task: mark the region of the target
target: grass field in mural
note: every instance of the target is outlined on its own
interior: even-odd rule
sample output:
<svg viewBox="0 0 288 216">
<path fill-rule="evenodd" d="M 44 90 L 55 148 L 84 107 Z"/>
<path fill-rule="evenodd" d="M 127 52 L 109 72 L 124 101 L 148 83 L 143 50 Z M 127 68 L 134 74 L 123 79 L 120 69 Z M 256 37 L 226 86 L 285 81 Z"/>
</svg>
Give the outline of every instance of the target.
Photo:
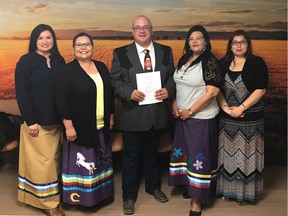
<svg viewBox="0 0 288 216">
<path fill-rule="evenodd" d="M 287 95 L 286 90 L 287 82 L 286 78 L 287 68 L 287 41 L 253 40 L 254 52 L 264 58 L 269 68 L 269 90 L 267 95 L 279 98 L 286 98 Z M 0 99 L 11 99 L 15 98 L 14 75 L 15 66 L 21 55 L 27 52 L 28 46 L 28 41 L 24 40 L 0 40 L 1 45 L 0 60 Z M 105 62 L 110 70 L 112 61 L 112 50 L 117 47 L 130 43 L 132 41 L 118 40 L 95 40 L 95 53 L 93 58 Z M 175 63 L 176 64 L 182 54 L 184 42 L 183 40 L 161 40 L 160 43 L 172 46 Z M 68 63 L 73 59 L 72 51 L 71 40 L 59 40 L 58 45 L 61 53 Z M 214 54 L 219 58 L 224 54 L 226 47 L 227 40 L 211 40 Z"/>
<path fill-rule="evenodd" d="M 269 85 L 267 93 L 265 97 L 266 104 L 265 111 L 265 159 L 268 163 L 283 164 L 287 164 L 287 121 L 287 41 L 273 40 L 253 40 L 253 49 L 255 54 L 264 58 L 268 66 L 269 72 Z M 1 45 L 0 60 L 0 102 L 7 99 L 15 99 L 14 74 L 15 66 L 21 55 L 27 52 L 28 46 L 28 41 L 24 40 L 0 40 Z M 95 40 L 95 53 L 93 58 L 105 62 L 110 71 L 112 61 L 112 52 L 114 48 L 131 43 L 131 41 L 126 40 Z M 171 46 L 173 50 L 174 60 L 176 64 L 183 52 L 184 40 L 161 40 L 160 43 Z M 71 40 L 59 40 L 58 45 L 61 53 L 67 62 L 71 61 L 73 58 Z M 213 52 L 218 58 L 222 57 L 226 49 L 227 40 L 211 40 Z"/>
</svg>

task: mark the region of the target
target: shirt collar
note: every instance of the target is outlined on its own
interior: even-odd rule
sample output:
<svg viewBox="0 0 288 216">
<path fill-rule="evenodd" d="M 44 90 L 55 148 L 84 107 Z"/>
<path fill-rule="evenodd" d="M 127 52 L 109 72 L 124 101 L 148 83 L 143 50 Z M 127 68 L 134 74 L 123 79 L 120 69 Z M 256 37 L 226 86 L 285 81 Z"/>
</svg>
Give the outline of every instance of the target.
<svg viewBox="0 0 288 216">
<path fill-rule="evenodd" d="M 146 48 L 144 48 L 135 42 L 136 46 L 136 47 L 138 54 L 142 54 L 144 49 Z M 152 41 L 150 44 L 146 49 L 150 50 L 149 51 L 149 53 L 154 53 L 154 46 Z"/>
</svg>

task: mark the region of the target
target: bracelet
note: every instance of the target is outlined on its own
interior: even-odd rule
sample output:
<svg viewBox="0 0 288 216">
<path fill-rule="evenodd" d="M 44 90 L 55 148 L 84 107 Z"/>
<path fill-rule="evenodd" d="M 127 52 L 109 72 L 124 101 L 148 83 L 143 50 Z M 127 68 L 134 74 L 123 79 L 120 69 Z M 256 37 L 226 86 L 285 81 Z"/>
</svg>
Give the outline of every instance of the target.
<svg viewBox="0 0 288 216">
<path fill-rule="evenodd" d="M 242 103 L 241 105 L 245 108 L 247 107 Z"/>
</svg>

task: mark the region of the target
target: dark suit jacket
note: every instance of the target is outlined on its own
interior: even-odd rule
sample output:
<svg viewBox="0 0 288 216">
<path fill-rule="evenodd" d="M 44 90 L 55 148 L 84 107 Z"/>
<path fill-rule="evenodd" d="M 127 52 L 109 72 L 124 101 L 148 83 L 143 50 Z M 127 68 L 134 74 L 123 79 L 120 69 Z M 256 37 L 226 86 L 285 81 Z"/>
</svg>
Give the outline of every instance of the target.
<svg viewBox="0 0 288 216">
<path fill-rule="evenodd" d="M 121 106 L 119 126 L 119 130 L 130 131 L 147 131 L 153 127 L 156 129 L 160 129 L 168 127 L 172 123 L 171 106 L 171 97 L 174 97 L 175 93 L 175 84 L 173 80 L 174 66 L 172 51 L 170 47 L 153 42 L 155 51 L 155 59 L 156 63 L 155 67 L 155 71 L 160 71 L 162 87 L 167 89 L 169 94 L 169 98 L 160 103 L 145 105 L 139 105 L 139 103 L 135 101 L 131 101 L 132 92 L 137 88 L 136 77 L 136 73 L 144 73 L 143 68 L 139 59 L 135 43 L 115 49 L 113 53 L 113 60 L 111 74 L 112 87 L 114 88 L 115 94 L 121 98 Z"/>
<path fill-rule="evenodd" d="M 56 103 L 60 117 L 64 119 L 72 120 L 74 128 L 76 129 L 77 134 L 77 138 L 74 142 L 79 145 L 85 146 L 94 147 L 98 144 L 97 130 L 96 125 L 96 112 L 97 102 L 96 104 L 97 87 L 94 82 L 81 67 L 77 60 L 74 60 L 63 67 L 62 66 L 57 74 L 56 85 Z M 104 131 L 105 137 L 108 141 L 109 137 L 110 115 L 114 113 L 114 99 L 109 72 L 105 64 L 99 61 L 94 61 L 95 64 L 102 78 L 104 90 Z M 64 133 L 65 139 L 67 135 Z"/>
</svg>

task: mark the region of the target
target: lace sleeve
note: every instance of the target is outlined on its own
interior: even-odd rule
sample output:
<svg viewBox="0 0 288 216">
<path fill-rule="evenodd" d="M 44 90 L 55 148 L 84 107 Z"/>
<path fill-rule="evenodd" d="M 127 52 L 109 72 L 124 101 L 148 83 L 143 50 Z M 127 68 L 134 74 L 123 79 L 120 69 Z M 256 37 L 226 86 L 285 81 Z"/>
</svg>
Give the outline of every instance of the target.
<svg viewBox="0 0 288 216">
<path fill-rule="evenodd" d="M 219 88 L 221 88 L 220 87 L 222 80 L 222 75 L 220 67 L 218 63 L 218 60 L 212 54 L 208 59 L 206 65 L 202 65 L 204 66 L 204 79 L 206 83 L 206 84 L 213 85 Z"/>
</svg>

